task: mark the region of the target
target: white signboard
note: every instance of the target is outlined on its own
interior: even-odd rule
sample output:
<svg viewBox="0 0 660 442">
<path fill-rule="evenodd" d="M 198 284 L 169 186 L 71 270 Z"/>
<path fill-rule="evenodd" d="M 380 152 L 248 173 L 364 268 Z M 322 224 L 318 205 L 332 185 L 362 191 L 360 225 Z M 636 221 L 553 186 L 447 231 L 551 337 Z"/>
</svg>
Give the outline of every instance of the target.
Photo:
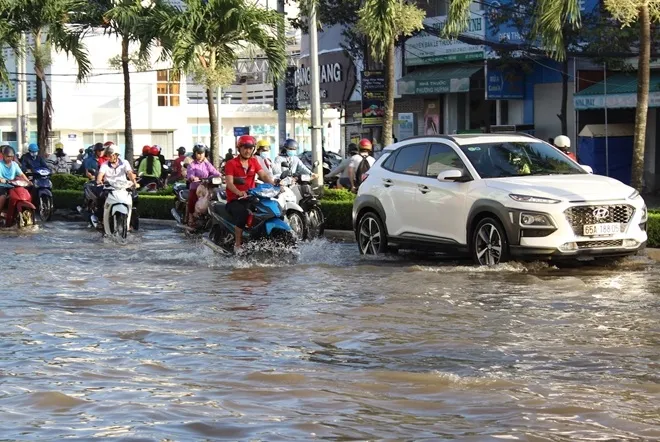
<svg viewBox="0 0 660 442">
<path fill-rule="evenodd" d="M 398 136 L 399 141 L 415 136 L 414 119 L 414 113 L 399 113 L 398 116 L 399 123 Z"/>
</svg>

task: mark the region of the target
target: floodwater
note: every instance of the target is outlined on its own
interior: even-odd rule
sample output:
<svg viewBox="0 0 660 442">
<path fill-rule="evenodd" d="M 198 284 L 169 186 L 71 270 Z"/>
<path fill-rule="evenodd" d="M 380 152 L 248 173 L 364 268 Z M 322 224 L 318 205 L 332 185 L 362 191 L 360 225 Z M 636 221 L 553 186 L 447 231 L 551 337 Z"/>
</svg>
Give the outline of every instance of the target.
<svg viewBox="0 0 660 442">
<path fill-rule="evenodd" d="M 509 264 L 493 269 L 409 257 L 373 260 L 359 258 L 355 245 L 319 241 L 301 248 L 298 264 L 227 259 L 170 229 L 153 227 L 131 237 L 127 244 L 118 245 L 76 223 L 53 223 L 33 233 L 0 232 L 0 259 L 4 265 L 0 301 L 0 440 L 141 440 L 166 441 L 229 440 L 326 440 L 599 441 L 660 440 L 660 273 L 656 264 L 640 256 L 611 266 L 559 269 L 543 264 Z"/>
</svg>

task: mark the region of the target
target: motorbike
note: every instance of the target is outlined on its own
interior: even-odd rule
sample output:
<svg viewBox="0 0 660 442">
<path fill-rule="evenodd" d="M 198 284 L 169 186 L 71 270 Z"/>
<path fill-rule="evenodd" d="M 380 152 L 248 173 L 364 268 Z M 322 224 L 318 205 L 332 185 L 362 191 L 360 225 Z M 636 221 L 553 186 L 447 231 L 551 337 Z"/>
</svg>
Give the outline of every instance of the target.
<svg viewBox="0 0 660 442">
<path fill-rule="evenodd" d="M 32 178 L 32 182 L 34 187 L 33 194 L 33 203 L 38 209 L 39 216 L 41 221 L 44 222 L 50 221 L 54 212 L 54 207 L 52 189 L 53 186 L 50 178 L 51 174 L 50 170 L 46 168 L 40 168 L 27 174 L 28 178 Z"/>
<path fill-rule="evenodd" d="M 248 190 L 249 214 L 246 227 L 243 231 L 243 244 L 267 240 L 273 240 L 277 246 L 291 247 L 296 245 L 297 239 L 280 208 L 277 198 L 280 192 L 278 188 L 268 184 L 259 184 L 255 188 Z M 230 254 L 234 252 L 235 237 L 234 233 L 235 225 L 233 218 L 226 209 L 226 203 L 222 201 L 213 201 L 209 207 L 209 212 L 212 222 L 209 239 L 212 244 L 225 252 Z M 234 178 L 236 184 L 241 184 L 242 179 Z"/>
<path fill-rule="evenodd" d="M 186 183 L 180 182 L 174 184 L 173 189 L 175 196 L 174 208 L 171 211 L 173 218 L 177 221 L 178 227 L 182 228 L 191 233 L 201 233 L 207 231 L 211 228 L 211 218 L 208 214 L 204 214 L 198 217 L 196 227 L 194 229 L 188 226 L 185 221 L 188 219 L 188 202 L 190 191 Z M 221 191 L 218 187 L 222 184 L 222 177 L 212 177 L 200 180 L 201 185 L 206 185 L 210 192 L 210 201 L 216 201 L 223 198 L 220 195 Z"/>
<path fill-rule="evenodd" d="M 111 236 L 116 236 L 125 239 L 129 229 L 129 225 L 135 227 L 137 224 L 138 214 L 133 202 L 137 197 L 137 193 L 132 191 L 133 183 L 126 180 L 118 180 L 111 184 L 105 184 L 103 190 L 109 193 L 108 194 L 105 201 L 103 213 L 103 228 L 106 235 Z"/>
<path fill-rule="evenodd" d="M 35 213 L 37 208 L 31 203 L 32 198 L 30 193 L 26 188 L 32 183 L 20 180 L 14 180 L 7 183 L 13 186 L 8 191 L 7 209 L 4 215 L 4 227 L 12 227 L 16 224 L 19 229 L 31 226 L 36 224 Z"/>
<path fill-rule="evenodd" d="M 284 209 L 289 223 L 295 233 L 303 240 L 311 240 L 321 236 L 323 233 L 325 223 L 323 213 L 320 208 L 320 204 L 311 186 L 311 176 L 307 174 L 302 174 L 296 177 L 290 176 L 288 171 L 283 171 L 279 184 L 286 190 L 278 196 L 278 200 Z M 302 232 L 299 232 L 298 226 L 300 217 L 302 217 Z"/>
</svg>

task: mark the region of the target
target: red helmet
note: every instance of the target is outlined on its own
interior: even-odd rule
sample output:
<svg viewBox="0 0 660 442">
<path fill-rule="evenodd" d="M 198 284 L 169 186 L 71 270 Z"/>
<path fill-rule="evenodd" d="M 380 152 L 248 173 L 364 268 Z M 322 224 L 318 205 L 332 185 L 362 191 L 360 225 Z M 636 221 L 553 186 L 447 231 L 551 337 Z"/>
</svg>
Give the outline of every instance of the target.
<svg viewBox="0 0 660 442">
<path fill-rule="evenodd" d="M 237 143 L 237 148 L 240 148 L 244 146 L 253 148 L 256 147 L 256 139 L 252 136 L 248 135 L 244 135 L 240 137 L 239 136 Z"/>
<path fill-rule="evenodd" d="M 159 149 L 155 146 L 153 146 L 149 148 L 149 154 L 151 154 L 153 156 L 158 156 L 159 154 Z"/>
<path fill-rule="evenodd" d="M 359 150 L 362 150 L 371 151 L 373 147 L 371 141 L 365 138 L 364 138 L 360 140 L 359 145 Z"/>
<path fill-rule="evenodd" d="M 147 145 L 144 145 L 142 149 L 142 155 L 146 155 L 149 154 L 151 147 Z"/>
<path fill-rule="evenodd" d="M 106 148 L 115 144 L 111 141 L 108 141 L 104 143 L 104 147 L 106 147 Z"/>
</svg>

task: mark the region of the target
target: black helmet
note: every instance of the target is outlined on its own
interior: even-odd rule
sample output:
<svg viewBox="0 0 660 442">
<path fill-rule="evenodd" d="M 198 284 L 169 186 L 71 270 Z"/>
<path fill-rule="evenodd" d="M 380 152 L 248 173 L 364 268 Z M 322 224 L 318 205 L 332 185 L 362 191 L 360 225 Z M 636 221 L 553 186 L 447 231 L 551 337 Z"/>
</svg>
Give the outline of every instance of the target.
<svg viewBox="0 0 660 442">
<path fill-rule="evenodd" d="M 200 144 L 196 144 L 193 148 L 193 154 L 201 153 L 206 151 L 206 147 L 204 145 Z"/>
<path fill-rule="evenodd" d="M 94 151 L 103 151 L 105 150 L 105 146 L 103 145 L 104 144 L 99 142 L 94 145 Z"/>
<path fill-rule="evenodd" d="M 298 148 L 298 144 L 294 139 L 290 139 L 290 138 L 286 140 L 285 141 L 283 145 L 284 149 L 289 150 L 297 150 Z"/>
<path fill-rule="evenodd" d="M 184 155 L 186 152 L 186 148 L 182 146 L 178 148 L 177 151 L 180 155 Z"/>
<path fill-rule="evenodd" d="M 358 148 L 356 144 L 354 143 L 350 143 L 348 146 L 347 150 L 348 154 L 353 155 L 358 153 Z"/>
</svg>

